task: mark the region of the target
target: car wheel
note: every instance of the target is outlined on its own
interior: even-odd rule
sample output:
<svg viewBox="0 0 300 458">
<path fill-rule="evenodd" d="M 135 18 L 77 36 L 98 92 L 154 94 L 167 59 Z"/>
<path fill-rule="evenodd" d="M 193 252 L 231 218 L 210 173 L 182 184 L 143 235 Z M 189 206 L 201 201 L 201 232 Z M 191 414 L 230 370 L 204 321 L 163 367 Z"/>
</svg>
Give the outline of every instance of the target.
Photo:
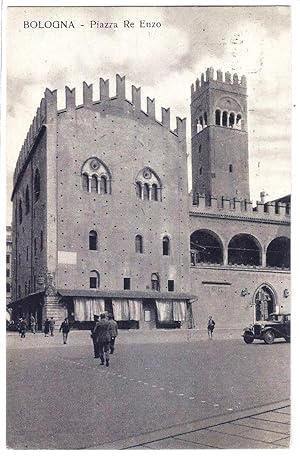
<svg viewBox="0 0 300 458">
<path fill-rule="evenodd" d="M 274 342 L 275 336 L 273 331 L 271 330 L 267 330 L 264 334 L 264 342 L 267 344 L 272 344 Z"/>
<path fill-rule="evenodd" d="M 254 339 L 254 336 L 250 334 L 245 334 L 244 337 L 244 341 L 246 344 L 250 344 L 253 343 Z"/>
</svg>

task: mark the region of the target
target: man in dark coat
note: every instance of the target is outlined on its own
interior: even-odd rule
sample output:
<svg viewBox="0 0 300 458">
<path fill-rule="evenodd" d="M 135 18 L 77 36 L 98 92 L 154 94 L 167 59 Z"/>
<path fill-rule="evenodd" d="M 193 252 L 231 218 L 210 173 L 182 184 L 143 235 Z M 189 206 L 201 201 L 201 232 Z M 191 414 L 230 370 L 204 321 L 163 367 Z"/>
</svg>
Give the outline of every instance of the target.
<svg viewBox="0 0 300 458">
<path fill-rule="evenodd" d="M 110 334 L 110 326 L 109 322 L 106 318 L 105 313 L 100 313 L 100 321 L 96 323 L 96 324 L 93 330 L 93 334 L 95 339 L 98 344 L 99 351 L 99 355 L 101 360 L 101 365 L 104 365 L 104 354 L 105 356 L 106 366 L 109 367 L 109 356 Z"/>
<path fill-rule="evenodd" d="M 59 332 L 61 332 L 62 330 L 63 336 L 63 344 L 66 344 L 67 342 L 67 340 L 68 334 L 70 330 L 70 326 L 68 318 L 65 318 L 65 319 L 62 323 L 60 327 Z"/>
<path fill-rule="evenodd" d="M 117 322 L 113 319 L 113 315 L 109 313 L 108 317 L 110 326 L 110 353 L 113 354 L 114 352 L 114 350 L 115 340 L 118 334 L 118 327 Z"/>
<path fill-rule="evenodd" d="M 209 316 L 208 324 L 207 329 L 208 327 L 208 335 L 211 340 L 212 338 L 212 337 L 215 325 L 215 321 L 213 320 L 212 316 Z"/>
<path fill-rule="evenodd" d="M 99 317 L 98 315 L 94 315 L 94 323 L 93 327 L 91 331 L 91 337 L 93 341 L 94 353 L 94 358 L 99 358 L 99 346 L 97 342 L 96 338 L 93 332 L 97 322 L 99 321 Z"/>
</svg>

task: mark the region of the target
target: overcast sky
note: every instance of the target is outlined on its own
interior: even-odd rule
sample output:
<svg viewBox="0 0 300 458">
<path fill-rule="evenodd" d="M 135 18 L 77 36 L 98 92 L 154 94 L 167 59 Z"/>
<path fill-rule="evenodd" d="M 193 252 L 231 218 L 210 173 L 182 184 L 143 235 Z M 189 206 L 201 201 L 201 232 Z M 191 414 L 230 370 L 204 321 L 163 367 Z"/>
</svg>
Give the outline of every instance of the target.
<svg viewBox="0 0 300 458">
<path fill-rule="evenodd" d="M 176 117 L 188 117 L 188 133 L 190 137 L 189 105 L 190 101 L 190 85 L 209 67 L 246 75 L 248 83 L 248 120 L 251 198 L 257 201 L 261 189 L 268 193 L 268 200 L 290 193 L 290 132 L 291 76 L 290 12 L 288 7 L 213 7 L 103 8 L 99 7 L 91 8 L 9 8 L 7 20 L 7 195 L 9 201 L 12 189 L 12 175 L 19 152 L 46 87 L 59 90 L 58 98 L 59 108 L 64 108 L 64 85 L 77 88 L 77 104 L 82 103 L 82 82 L 94 83 L 94 101 L 99 98 L 99 77 L 109 78 L 111 96 L 115 95 L 115 74 L 126 75 L 126 95 L 130 100 L 131 94 L 130 85 L 142 86 L 142 107 L 146 109 L 146 96 L 156 99 L 156 116 L 160 120 L 160 106 L 170 107 L 172 128 Z M 23 21 L 72 20 L 76 29 L 23 29 Z M 117 29 L 89 29 L 90 20 L 119 23 Z M 137 27 L 140 19 L 162 23 L 159 29 L 144 29 Z M 136 23 L 136 28 L 124 29 L 121 25 L 126 18 Z M 8 202 L 8 223 L 11 217 L 10 206 Z"/>
</svg>

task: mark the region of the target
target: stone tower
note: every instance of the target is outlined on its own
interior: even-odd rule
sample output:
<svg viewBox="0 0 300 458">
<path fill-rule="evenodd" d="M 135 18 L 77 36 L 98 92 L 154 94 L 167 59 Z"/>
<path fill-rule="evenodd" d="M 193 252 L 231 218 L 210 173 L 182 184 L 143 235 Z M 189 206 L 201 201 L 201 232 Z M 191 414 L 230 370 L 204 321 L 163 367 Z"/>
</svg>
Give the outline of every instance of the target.
<svg viewBox="0 0 300 458">
<path fill-rule="evenodd" d="M 214 69 L 209 67 L 206 71 L 206 79 L 202 72 L 201 81 L 197 80 L 191 87 L 192 172 L 193 184 L 193 193 L 205 194 L 208 198 L 212 196 L 219 199 L 223 197 L 227 199 L 249 200 L 248 142 L 247 123 L 247 96 L 246 79 L 243 75 L 240 80 L 236 73 L 232 78 L 230 73 L 226 71 L 224 79 L 222 72 L 218 70 L 214 80 Z"/>
</svg>

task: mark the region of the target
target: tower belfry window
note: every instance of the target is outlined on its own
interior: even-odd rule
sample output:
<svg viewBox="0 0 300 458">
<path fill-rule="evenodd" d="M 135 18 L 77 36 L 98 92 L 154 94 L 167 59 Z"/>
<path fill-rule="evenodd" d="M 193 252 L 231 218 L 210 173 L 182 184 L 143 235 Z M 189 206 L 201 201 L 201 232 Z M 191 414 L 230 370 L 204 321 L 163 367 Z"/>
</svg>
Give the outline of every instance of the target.
<svg viewBox="0 0 300 458">
<path fill-rule="evenodd" d="M 235 121 L 235 117 L 234 113 L 230 113 L 229 118 L 229 127 L 232 128 L 234 127 Z"/>
<path fill-rule="evenodd" d="M 220 126 L 221 122 L 221 112 L 218 108 L 215 113 L 215 121 L 216 125 Z"/>
<path fill-rule="evenodd" d="M 227 127 L 228 115 L 227 111 L 224 111 L 222 114 L 222 126 L 223 126 Z"/>
</svg>

